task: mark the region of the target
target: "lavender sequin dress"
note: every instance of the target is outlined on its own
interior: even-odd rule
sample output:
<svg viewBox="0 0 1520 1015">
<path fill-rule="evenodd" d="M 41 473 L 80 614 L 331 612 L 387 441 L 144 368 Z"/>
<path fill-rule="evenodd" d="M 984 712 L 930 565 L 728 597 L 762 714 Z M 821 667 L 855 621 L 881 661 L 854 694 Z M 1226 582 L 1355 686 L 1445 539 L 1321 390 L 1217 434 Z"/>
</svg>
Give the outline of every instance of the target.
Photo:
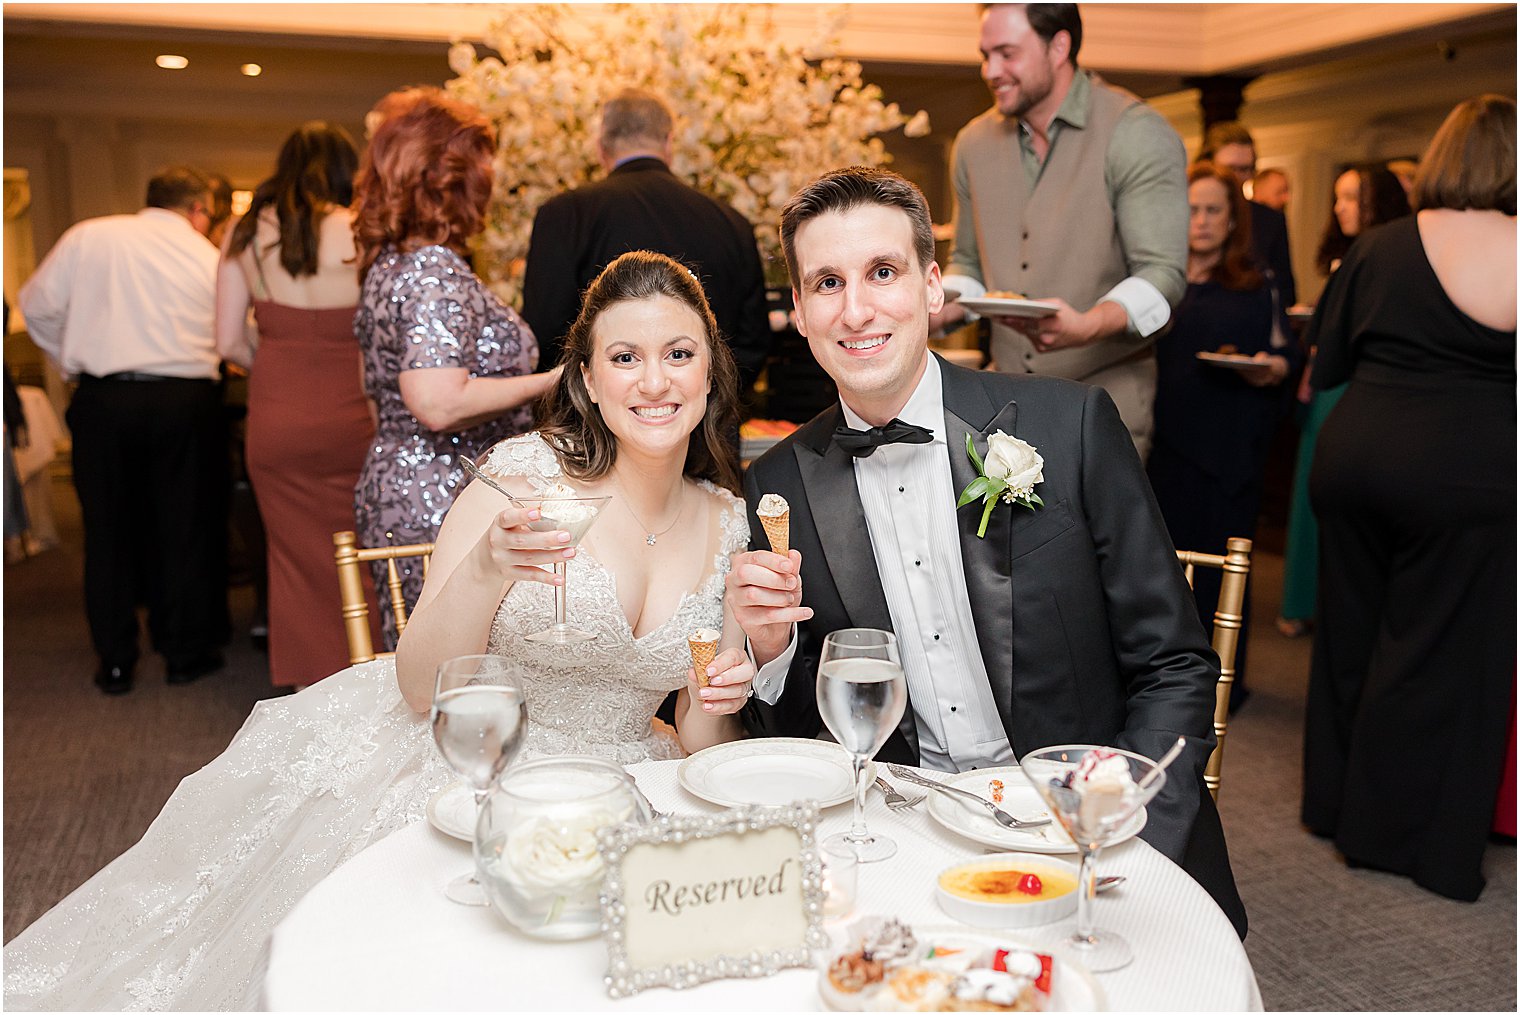
<svg viewBox="0 0 1520 1015">
<path fill-rule="evenodd" d="M 426 246 L 406 254 L 390 248 L 379 256 L 365 275 L 354 329 L 364 354 L 366 392 L 378 407 L 378 429 L 355 491 L 355 514 L 361 545 L 375 546 L 433 541 L 464 476 L 458 456 L 476 457 L 498 441 L 530 429 L 532 410 L 524 406 L 479 425 L 449 434 L 429 430 L 410 413 L 400 395 L 399 376 L 404 370 L 465 367 L 472 377 L 524 375 L 532 371 L 538 345 L 527 324 L 487 289 L 462 257 L 444 246 Z M 397 562 L 403 571 L 405 600 L 414 603 L 423 581 L 416 560 Z M 387 648 L 395 647 L 395 623 L 385 596 L 380 596 Z M 377 587 L 383 588 L 383 568 L 377 568 Z"/>
</svg>

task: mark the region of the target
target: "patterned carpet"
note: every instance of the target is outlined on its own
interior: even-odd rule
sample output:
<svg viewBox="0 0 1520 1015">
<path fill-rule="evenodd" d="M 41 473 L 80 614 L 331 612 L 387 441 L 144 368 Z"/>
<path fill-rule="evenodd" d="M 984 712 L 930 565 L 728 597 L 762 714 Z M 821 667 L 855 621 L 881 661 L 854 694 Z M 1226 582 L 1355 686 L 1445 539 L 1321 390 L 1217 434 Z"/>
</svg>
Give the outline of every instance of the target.
<svg viewBox="0 0 1520 1015">
<path fill-rule="evenodd" d="M 1236 876 L 1252 922 L 1247 945 L 1268 1010 L 1516 1010 L 1516 871 L 1514 843 L 1491 845 L 1486 861 L 1489 885 L 1477 904 L 1441 900 L 1400 877 L 1346 868 L 1330 845 L 1307 834 L 1297 821 L 1303 695 L 1307 677 L 1308 641 L 1282 639 L 1272 628 L 1280 585 L 1281 557 L 1262 552 L 1252 581 L 1255 623 L 1250 663 L 1253 696 L 1230 727 L 1221 803 Z M 247 589 L 235 590 L 233 615 L 238 629 L 225 671 L 186 687 L 166 687 L 159 659 L 145 654 L 133 693 L 109 700 L 92 687 L 93 659 L 82 614 L 77 508 L 66 480 L 54 486 L 64 546 L 4 569 L 4 936 L 7 940 L 139 838 L 179 780 L 219 753 L 257 700 L 271 695 L 263 655 L 251 648 L 246 634 L 252 606 Z"/>
</svg>

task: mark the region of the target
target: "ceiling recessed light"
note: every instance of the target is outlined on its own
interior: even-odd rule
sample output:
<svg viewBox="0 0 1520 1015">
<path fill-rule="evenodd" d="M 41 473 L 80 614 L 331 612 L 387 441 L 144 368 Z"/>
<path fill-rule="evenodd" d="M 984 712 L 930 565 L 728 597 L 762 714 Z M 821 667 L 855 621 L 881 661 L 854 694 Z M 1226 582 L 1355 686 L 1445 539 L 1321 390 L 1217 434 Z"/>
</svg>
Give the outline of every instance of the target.
<svg viewBox="0 0 1520 1015">
<path fill-rule="evenodd" d="M 155 62 L 158 67 L 165 69 L 183 69 L 187 67 L 189 62 L 187 58 L 181 55 L 169 54 L 162 54 L 155 57 Z"/>
<path fill-rule="evenodd" d="M 262 67 L 256 63 L 246 63 L 240 66 L 241 73 L 246 76 L 253 77 L 259 76 L 262 72 Z"/>
</svg>

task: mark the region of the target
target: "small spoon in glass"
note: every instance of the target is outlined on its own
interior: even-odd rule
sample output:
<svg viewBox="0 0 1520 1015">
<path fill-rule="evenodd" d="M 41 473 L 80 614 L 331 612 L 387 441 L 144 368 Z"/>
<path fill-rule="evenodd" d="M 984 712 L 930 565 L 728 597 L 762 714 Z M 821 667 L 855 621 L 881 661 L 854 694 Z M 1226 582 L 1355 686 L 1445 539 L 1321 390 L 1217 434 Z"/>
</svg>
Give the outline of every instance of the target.
<svg viewBox="0 0 1520 1015">
<path fill-rule="evenodd" d="M 527 507 L 521 501 L 509 492 L 499 483 L 480 469 L 468 456 L 460 455 L 459 460 L 465 470 L 474 478 L 481 481 L 507 498 L 511 503 L 520 508 Z"/>
</svg>

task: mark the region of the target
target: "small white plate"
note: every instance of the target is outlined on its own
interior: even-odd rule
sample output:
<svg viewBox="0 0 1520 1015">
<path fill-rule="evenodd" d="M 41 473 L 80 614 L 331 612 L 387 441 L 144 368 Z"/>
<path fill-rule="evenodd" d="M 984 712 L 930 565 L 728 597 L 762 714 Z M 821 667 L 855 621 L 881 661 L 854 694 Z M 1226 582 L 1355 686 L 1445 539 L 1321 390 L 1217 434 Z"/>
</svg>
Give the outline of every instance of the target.
<svg viewBox="0 0 1520 1015">
<path fill-rule="evenodd" d="M 1214 365 L 1230 369 L 1248 369 L 1254 367 L 1266 366 L 1267 362 L 1244 354 L 1232 354 L 1200 351 L 1194 354 L 1198 360 Z"/>
<path fill-rule="evenodd" d="M 957 301 L 960 305 L 975 313 L 985 316 L 1011 316 L 1037 319 L 1055 315 L 1060 310 L 1059 305 L 1051 302 L 1028 299 L 989 297 L 961 297 Z"/>
<path fill-rule="evenodd" d="M 447 835 L 473 844 L 477 815 L 473 794 L 468 785 L 462 781 L 457 781 L 437 792 L 429 801 L 426 810 L 427 820 L 437 829 Z"/>
<path fill-rule="evenodd" d="M 1035 829 L 1007 829 L 998 824 L 986 809 L 948 795 L 929 791 L 928 809 L 930 816 L 945 828 L 974 841 L 1012 851 L 1048 854 L 1070 854 L 1078 852 L 1057 820 Z M 1004 782 L 1004 799 L 1000 806 L 1008 813 L 1023 820 L 1050 817 L 1048 807 L 1018 766 L 974 770 L 946 776 L 933 775 L 943 782 L 990 800 L 989 784 L 992 779 Z M 1134 837 L 1145 827 L 1148 812 L 1142 807 L 1107 845 L 1114 845 Z"/>
<path fill-rule="evenodd" d="M 798 800 L 812 799 L 823 809 L 850 801 L 855 793 L 850 758 L 841 746 L 826 741 L 792 738 L 758 738 L 716 745 L 685 758 L 676 769 L 679 785 L 697 797 L 722 806 L 765 805 L 786 805 Z M 875 779 L 874 762 L 866 765 L 866 780 Z"/>
</svg>

